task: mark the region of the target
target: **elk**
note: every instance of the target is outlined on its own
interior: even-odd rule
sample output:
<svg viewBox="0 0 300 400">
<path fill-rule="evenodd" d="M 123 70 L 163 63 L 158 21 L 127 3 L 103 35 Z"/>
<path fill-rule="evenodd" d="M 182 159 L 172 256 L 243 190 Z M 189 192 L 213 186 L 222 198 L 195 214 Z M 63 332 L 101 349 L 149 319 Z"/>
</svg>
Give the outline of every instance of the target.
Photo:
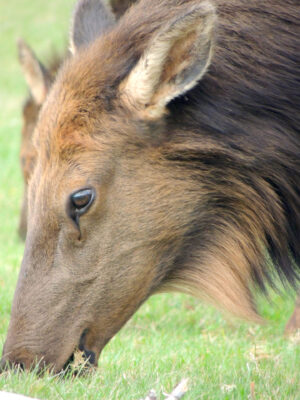
<svg viewBox="0 0 300 400">
<path fill-rule="evenodd" d="M 67 365 L 77 347 L 84 352 L 91 365 L 96 365 L 102 348 L 148 298 L 155 293 L 177 290 L 203 298 L 239 317 L 260 322 L 253 297 L 256 290 L 266 291 L 268 285 L 276 285 L 278 275 L 284 283 L 296 286 L 299 279 L 300 249 L 299 240 L 300 226 L 299 49 L 300 43 L 297 1 L 189 0 L 152 0 L 149 8 L 147 0 L 138 1 L 116 23 L 109 10 L 97 0 L 79 0 L 73 17 L 70 44 L 73 54 L 59 72 L 42 107 L 33 139 L 37 154 L 28 189 L 28 230 L 22 264 L 12 306 L 11 316 L 1 364 L 18 364 L 27 369 L 38 361 L 58 372 Z"/>
</svg>

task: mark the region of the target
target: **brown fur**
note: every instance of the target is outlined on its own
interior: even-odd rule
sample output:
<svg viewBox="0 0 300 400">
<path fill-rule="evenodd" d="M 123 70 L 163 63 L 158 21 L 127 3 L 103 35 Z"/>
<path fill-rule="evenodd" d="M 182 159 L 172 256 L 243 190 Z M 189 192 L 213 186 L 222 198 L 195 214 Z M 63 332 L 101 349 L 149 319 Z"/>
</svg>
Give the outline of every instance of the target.
<svg viewBox="0 0 300 400">
<path fill-rule="evenodd" d="M 22 125 L 20 157 L 20 162 L 23 175 L 24 184 L 24 188 L 20 218 L 18 231 L 21 238 L 25 240 L 27 229 L 27 190 L 28 182 L 32 173 L 35 162 L 36 152 L 32 142 L 33 133 L 37 122 L 40 109 L 46 97 L 57 72 L 63 61 L 63 57 L 56 55 L 52 55 L 46 66 L 41 63 L 31 49 L 23 40 L 19 40 L 18 44 L 19 52 L 19 60 L 26 80 L 29 88 L 30 94 L 25 100 L 22 111 L 23 118 Z M 112 1 L 111 4 L 114 14 L 118 18 L 135 2 L 134 0 L 128 1 Z M 44 84 L 44 78 L 46 81 Z"/>
<path fill-rule="evenodd" d="M 167 290 L 182 290 L 207 299 L 239 317 L 258 320 L 252 296 L 254 288 L 265 290 L 267 284 L 275 284 L 277 275 L 286 283 L 296 284 L 299 277 L 300 251 L 299 242 L 300 222 L 299 53 L 299 37 L 295 33 L 299 26 L 297 1 L 217 1 L 218 28 L 214 17 L 214 9 L 210 2 L 192 0 L 152 1 L 149 12 L 143 0 L 130 9 L 113 29 L 82 50 L 76 49 L 74 57 L 65 63 L 42 109 L 35 137 L 38 155 L 29 190 L 29 230 L 23 262 L 15 295 L 3 359 L 21 363 L 27 368 L 36 358 L 61 370 L 79 342 L 98 359 L 101 349 L 151 294 Z M 70 205 L 70 194 L 87 187 L 93 187 L 96 194 L 94 202 L 77 226 L 67 212 Z M 176 49 L 183 54 L 171 57 L 175 64 L 166 70 L 172 52 L 172 43 L 162 48 L 166 35 L 176 33 L 178 41 L 195 31 L 195 50 L 189 52 L 189 64 L 180 64 L 187 56 L 185 45 Z M 134 76 L 144 76 L 148 71 L 153 83 L 144 97 L 127 90 Z M 158 110 L 154 118 L 148 118 L 149 105 Z M 151 62 L 139 63 L 147 54 L 151 54 Z M 214 50 L 207 72 L 210 55 L 207 46 Z M 172 80 L 173 71 L 179 71 Z"/>
</svg>

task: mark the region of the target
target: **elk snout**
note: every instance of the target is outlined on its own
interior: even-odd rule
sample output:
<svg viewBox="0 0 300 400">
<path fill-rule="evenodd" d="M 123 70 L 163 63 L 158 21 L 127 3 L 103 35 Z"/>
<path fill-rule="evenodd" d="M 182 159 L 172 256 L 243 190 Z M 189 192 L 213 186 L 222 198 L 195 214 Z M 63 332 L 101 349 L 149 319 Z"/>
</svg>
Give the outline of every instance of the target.
<svg viewBox="0 0 300 400">
<path fill-rule="evenodd" d="M 3 352 L 4 354 L 0 362 L 0 373 L 10 369 L 29 370 L 32 368 L 35 363 L 36 359 L 32 354 L 25 350 L 26 351 L 17 352 L 19 353 L 14 355 L 13 353 L 10 354 Z"/>
<path fill-rule="evenodd" d="M 46 356 L 34 354 L 25 348 L 21 348 L 16 349 L 15 346 L 11 346 L 6 343 L 4 346 L 2 358 L 0 362 L 0 373 L 11 369 L 20 370 L 31 370 L 34 366 L 38 365 L 38 371 L 42 373 L 45 368 L 49 368 L 56 372 L 66 372 L 73 364 L 76 370 L 82 363 L 84 366 L 84 370 L 86 370 L 90 367 L 97 367 L 98 360 L 100 352 L 91 348 L 87 342 L 88 330 L 84 330 L 79 341 L 76 346 L 73 347 L 73 351 L 69 355 L 68 359 L 66 359 L 67 353 L 63 352 L 55 357 L 54 356 L 56 362 L 50 361 L 49 356 L 51 355 Z M 74 370 L 77 375 L 78 371 Z"/>
</svg>

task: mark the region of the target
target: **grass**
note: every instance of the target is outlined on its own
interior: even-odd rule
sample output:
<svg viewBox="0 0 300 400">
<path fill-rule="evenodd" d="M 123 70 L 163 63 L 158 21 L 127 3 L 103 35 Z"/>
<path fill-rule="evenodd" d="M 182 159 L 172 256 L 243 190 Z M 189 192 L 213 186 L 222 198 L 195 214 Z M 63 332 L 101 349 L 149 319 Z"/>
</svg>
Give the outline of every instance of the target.
<svg viewBox="0 0 300 400">
<path fill-rule="evenodd" d="M 147 302 L 103 351 L 97 372 L 90 376 L 64 379 L 47 374 L 40 378 L 32 373 L 5 373 L 0 376 L 0 390 L 21 393 L 42 399 L 140 399 L 153 387 L 159 393 L 170 391 L 182 377 L 190 378 L 190 389 L 184 399 L 250 399 L 250 384 L 254 382 L 255 399 L 300 399 L 300 351 L 295 340 L 285 340 L 282 334 L 284 326 L 293 308 L 293 299 L 275 296 L 272 305 L 260 299 L 262 314 L 270 321 L 264 327 L 226 320 L 217 311 L 195 299 L 180 295 L 160 295 L 152 298 Z M 0 344 L 2 348 L 9 320 L 10 308 L 24 246 L 19 240 L 16 233 L 22 190 L 22 184 L 18 161 L 21 121 L 20 111 L 26 88 L 17 60 L 15 41 L 21 35 L 31 44 L 44 62 L 55 48 L 60 52 L 66 47 L 69 16 L 73 0 L 58 1 L 30 0 L 11 0 L 0 2 L 0 49 L 1 61 L 0 84 L 0 240 Z"/>
</svg>

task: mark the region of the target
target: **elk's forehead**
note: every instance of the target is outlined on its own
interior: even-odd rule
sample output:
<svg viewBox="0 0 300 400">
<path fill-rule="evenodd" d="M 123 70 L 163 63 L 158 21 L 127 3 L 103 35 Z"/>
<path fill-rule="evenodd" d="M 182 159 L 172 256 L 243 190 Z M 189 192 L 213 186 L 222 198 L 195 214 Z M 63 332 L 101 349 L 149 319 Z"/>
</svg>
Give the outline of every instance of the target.
<svg viewBox="0 0 300 400">
<path fill-rule="evenodd" d="M 126 57 L 120 58 L 118 53 L 112 45 L 114 41 L 107 36 L 105 41 L 98 40 L 90 47 L 81 51 L 71 59 L 66 61 L 57 78 L 42 109 L 39 120 L 38 127 L 35 134 L 36 147 L 43 147 L 49 152 L 56 154 L 62 153 L 66 154 L 71 147 L 77 150 L 95 148 L 95 132 L 98 139 L 110 129 L 108 121 L 114 112 L 116 96 L 121 77 L 125 74 L 128 68 Z"/>
<path fill-rule="evenodd" d="M 58 82 L 51 92 L 41 113 L 34 140 L 37 147 L 43 149 L 48 154 L 55 154 L 58 156 L 62 153 L 66 154 L 76 150 L 93 148 L 95 144 L 92 137 L 99 124 L 97 121 L 101 120 L 103 106 L 101 103 L 101 98 L 95 94 L 90 92 L 86 93 L 77 89 L 75 83 L 71 86 L 64 85 L 63 83 Z"/>
</svg>

